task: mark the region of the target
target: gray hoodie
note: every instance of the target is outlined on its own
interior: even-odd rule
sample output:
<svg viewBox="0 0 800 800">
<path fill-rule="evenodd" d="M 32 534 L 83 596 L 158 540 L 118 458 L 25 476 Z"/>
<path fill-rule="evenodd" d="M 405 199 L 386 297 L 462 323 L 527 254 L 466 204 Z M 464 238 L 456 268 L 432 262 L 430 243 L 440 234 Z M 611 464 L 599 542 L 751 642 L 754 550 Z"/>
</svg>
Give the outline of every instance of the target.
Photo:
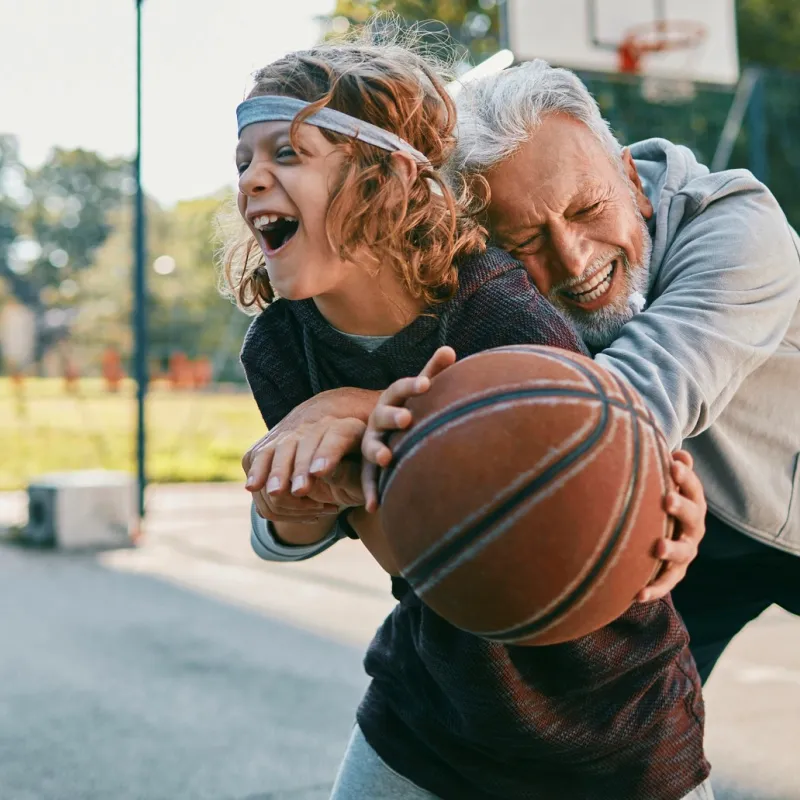
<svg viewBox="0 0 800 800">
<path fill-rule="evenodd" d="M 625 325 L 617 339 L 596 357 L 597 362 L 623 376 L 646 397 L 672 448 L 683 445 L 692 455 L 712 513 L 742 532 L 781 549 L 800 554 L 800 242 L 770 191 L 745 169 L 712 174 L 685 148 L 661 139 L 649 139 L 630 148 L 655 213 L 650 223 L 653 247 L 647 308 Z"/>
</svg>

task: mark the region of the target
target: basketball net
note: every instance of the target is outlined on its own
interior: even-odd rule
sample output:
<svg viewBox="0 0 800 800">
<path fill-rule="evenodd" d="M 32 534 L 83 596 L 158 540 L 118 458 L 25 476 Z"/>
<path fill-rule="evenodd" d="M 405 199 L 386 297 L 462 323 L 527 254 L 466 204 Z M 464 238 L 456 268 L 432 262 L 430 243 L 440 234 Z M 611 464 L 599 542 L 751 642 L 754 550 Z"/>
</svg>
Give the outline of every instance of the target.
<svg viewBox="0 0 800 800">
<path fill-rule="evenodd" d="M 695 98 L 695 85 L 693 77 L 706 37 L 706 28 L 699 22 L 680 20 L 659 20 L 630 28 L 618 48 L 618 69 L 622 74 L 642 75 L 641 94 L 649 102 L 668 104 L 688 102 Z M 682 52 L 686 54 L 681 65 L 673 68 L 671 75 L 660 75 L 648 71 L 658 66 L 658 55 Z"/>
</svg>

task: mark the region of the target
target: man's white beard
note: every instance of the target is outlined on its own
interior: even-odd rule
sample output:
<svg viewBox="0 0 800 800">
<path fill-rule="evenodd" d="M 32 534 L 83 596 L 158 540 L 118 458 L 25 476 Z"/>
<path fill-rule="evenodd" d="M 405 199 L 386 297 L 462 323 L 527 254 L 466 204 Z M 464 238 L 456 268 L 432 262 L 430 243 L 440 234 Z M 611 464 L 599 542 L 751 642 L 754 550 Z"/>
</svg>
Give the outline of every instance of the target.
<svg viewBox="0 0 800 800">
<path fill-rule="evenodd" d="M 622 293 L 609 304 L 595 311 L 584 311 L 565 302 L 558 288 L 551 292 L 548 298 L 572 323 L 583 340 L 591 349 L 598 350 L 609 345 L 618 335 L 623 326 L 642 310 L 643 298 L 647 295 L 652 243 L 645 219 L 641 218 L 643 249 L 642 258 L 638 264 L 632 266 L 623 250 L 615 257 L 623 270 L 622 278 L 625 283 Z"/>
</svg>

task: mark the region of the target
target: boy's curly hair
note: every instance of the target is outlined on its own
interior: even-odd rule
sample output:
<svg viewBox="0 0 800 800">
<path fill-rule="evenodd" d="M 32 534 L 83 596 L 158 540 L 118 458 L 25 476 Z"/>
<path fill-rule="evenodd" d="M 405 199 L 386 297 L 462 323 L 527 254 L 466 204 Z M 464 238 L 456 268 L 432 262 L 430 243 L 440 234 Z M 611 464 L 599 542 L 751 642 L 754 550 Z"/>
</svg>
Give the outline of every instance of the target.
<svg viewBox="0 0 800 800">
<path fill-rule="evenodd" d="M 394 132 L 427 156 L 431 166 L 419 165 L 417 178 L 410 186 L 396 170 L 390 152 L 322 128 L 320 132 L 330 141 L 345 148 L 348 156 L 330 198 L 326 226 L 331 245 L 341 258 L 355 260 L 358 249 L 366 246 L 379 262 L 395 270 L 412 296 L 432 304 L 452 296 L 457 287 L 457 258 L 485 250 L 486 232 L 477 220 L 474 198 L 463 185 L 456 196 L 452 185 L 440 173 L 455 146 L 456 109 L 439 74 L 443 67 L 400 43 L 366 43 L 365 40 L 324 44 L 285 56 L 255 73 L 255 85 L 247 97 L 273 94 L 297 98 L 313 104 L 292 122 L 292 138 L 305 117 L 326 106 Z M 232 237 L 221 228 L 224 289 L 243 309 L 261 309 L 274 298 L 260 248 L 248 229 L 241 222 Z"/>
</svg>

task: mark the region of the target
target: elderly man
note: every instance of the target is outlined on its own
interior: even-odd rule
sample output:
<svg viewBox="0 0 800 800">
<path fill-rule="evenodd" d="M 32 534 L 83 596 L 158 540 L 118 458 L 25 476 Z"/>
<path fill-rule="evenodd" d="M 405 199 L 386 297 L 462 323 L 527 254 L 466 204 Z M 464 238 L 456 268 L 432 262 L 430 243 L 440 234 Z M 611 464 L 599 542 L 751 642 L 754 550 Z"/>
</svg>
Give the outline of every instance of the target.
<svg viewBox="0 0 800 800">
<path fill-rule="evenodd" d="M 467 176 L 483 175 L 491 188 L 490 224 L 495 241 L 523 263 L 537 287 L 573 322 L 602 365 L 632 383 L 648 402 L 672 447 L 682 446 L 692 454 L 708 498 L 707 534 L 687 576 L 672 593 L 690 633 L 692 650 L 704 681 L 733 635 L 773 603 L 800 614 L 800 368 L 800 242 L 768 189 L 744 169 L 711 174 L 687 149 L 656 138 L 621 149 L 584 85 L 572 73 L 536 60 L 467 86 L 459 99 L 459 141 L 456 167 Z"/>
<path fill-rule="evenodd" d="M 800 294 L 800 243 L 769 190 L 744 169 L 712 174 L 687 149 L 658 138 L 622 148 L 611 133 L 590 93 L 573 73 L 534 61 L 468 84 L 459 96 L 459 144 L 453 167 L 468 180 L 485 179 L 492 190 L 487 219 L 496 242 L 523 262 L 537 288 L 571 319 L 601 364 L 633 384 L 648 402 L 672 447 L 682 445 L 692 453 L 708 499 L 707 533 L 695 562 L 672 596 L 691 634 L 691 648 L 704 680 L 729 641 L 747 623 L 773 603 L 800 614 Z M 263 488 L 268 472 L 283 488 L 266 500 L 275 516 L 302 513 L 303 498 L 290 496 L 284 459 L 272 457 L 296 428 L 323 415 L 366 417 L 376 401 L 373 394 L 341 389 L 342 395 L 322 395 L 289 417 L 244 458 L 252 490 Z M 331 542 L 296 550 L 300 558 Z"/>
</svg>

